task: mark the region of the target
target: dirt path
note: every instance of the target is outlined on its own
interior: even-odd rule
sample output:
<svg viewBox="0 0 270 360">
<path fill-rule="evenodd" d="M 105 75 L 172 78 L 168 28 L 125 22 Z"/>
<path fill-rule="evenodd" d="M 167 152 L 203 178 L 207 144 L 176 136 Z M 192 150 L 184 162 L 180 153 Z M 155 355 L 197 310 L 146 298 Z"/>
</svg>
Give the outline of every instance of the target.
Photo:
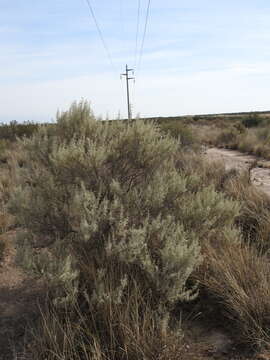
<svg viewBox="0 0 270 360">
<path fill-rule="evenodd" d="M 21 269 L 16 266 L 15 261 L 16 250 L 14 244 L 15 232 L 9 232 L 3 235 L 6 246 L 4 260 L 0 266 L 0 360 L 8 360 L 23 359 L 20 355 L 23 350 L 25 339 L 25 329 L 31 322 L 35 321 L 38 313 L 38 302 L 44 293 L 41 283 L 24 273 Z"/>
<path fill-rule="evenodd" d="M 220 160 L 224 161 L 226 169 L 230 169 L 235 168 L 240 170 L 244 170 L 249 168 L 252 163 L 257 162 L 256 166 L 251 170 L 251 179 L 254 185 L 264 192 L 270 196 L 270 161 L 264 160 L 259 159 L 254 156 L 245 154 L 238 151 L 224 149 L 214 148 L 210 148 L 206 150 L 205 155 L 209 161 L 215 161 Z"/>
</svg>

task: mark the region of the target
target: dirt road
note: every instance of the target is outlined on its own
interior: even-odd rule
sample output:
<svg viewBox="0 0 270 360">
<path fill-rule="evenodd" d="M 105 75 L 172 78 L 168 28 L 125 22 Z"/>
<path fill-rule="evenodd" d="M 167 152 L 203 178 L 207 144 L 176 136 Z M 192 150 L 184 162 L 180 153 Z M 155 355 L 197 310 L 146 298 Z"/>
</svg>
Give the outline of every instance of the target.
<svg viewBox="0 0 270 360">
<path fill-rule="evenodd" d="M 264 192 L 270 196 L 270 161 L 259 159 L 254 156 L 245 154 L 238 151 L 224 149 L 214 148 L 210 148 L 206 150 L 205 155 L 209 161 L 215 161 L 219 160 L 224 161 L 226 169 L 230 169 L 235 168 L 240 170 L 244 170 L 249 168 L 252 163 L 256 162 L 255 167 L 251 171 L 251 179 L 254 185 Z"/>
</svg>

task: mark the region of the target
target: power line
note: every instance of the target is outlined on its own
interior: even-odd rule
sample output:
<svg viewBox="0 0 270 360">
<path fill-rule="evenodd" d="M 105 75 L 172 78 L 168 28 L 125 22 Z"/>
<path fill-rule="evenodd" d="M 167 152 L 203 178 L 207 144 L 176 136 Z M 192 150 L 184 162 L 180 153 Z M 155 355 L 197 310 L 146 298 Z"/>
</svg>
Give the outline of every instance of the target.
<svg viewBox="0 0 270 360">
<path fill-rule="evenodd" d="M 134 64 L 136 65 L 134 66 L 136 69 L 137 63 L 138 47 L 138 40 L 139 34 L 140 20 L 141 4 L 141 0 L 138 0 L 138 4 L 137 17 L 136 36 L 135 53 Z"/>
<path fill-rule="evenodd" d="M 112 57 L 106 42 L 103 35 L 100 27 L 96 17 L 95 14 L 94 10 L 90 2 L 90 0 L 86 0 L 86 2 L 89 8 L 90 12 L 91 15 L 93 19 L 97 29 L 99 35 L 106 53 L 108 57 L 110 63 L 113 69 L 115 70 L 115 68 L 114 64 L 112 60 Z"/>
<path fill-rule="evenodd" d="M 143 37 L 141 47 L 140 54 L 139 58 L 138 69 L 140 69 L 142 57 L 144 48 L 145 38 L 146 38 L 147 28 L 149 20 L 150 10 L 151 0 L 148 0 L 147 12 L 146 13 L 145 23 Z"/>
</svg>

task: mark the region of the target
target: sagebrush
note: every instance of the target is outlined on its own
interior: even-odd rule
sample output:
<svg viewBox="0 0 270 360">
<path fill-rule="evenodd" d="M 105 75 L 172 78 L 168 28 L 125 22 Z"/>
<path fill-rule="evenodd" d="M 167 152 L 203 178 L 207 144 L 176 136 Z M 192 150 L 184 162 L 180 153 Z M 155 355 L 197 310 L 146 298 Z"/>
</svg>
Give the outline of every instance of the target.
<svg viewBox="0 0 270 360">
<path fill-rule="evenodd" d="M 36 345 L 43 347 L 42 358 L 52 359 L 67 356 L 65 338 L 68 330 L 69 349 L 88 348 L 94 358 L 105 359 L 151 359 L 157 358 L 155 337 L 164 334 L 163 342 L 179 339 L 179 326 L 172 319 L 172 312 L 179 303 L 193 300 L 198 294 L 197 284 L 189 280 L 192 273 L 202 261 L 201 244 L 215 238 L 240 236 L 234 226 L 234 220 L 239 213 L 239 205 L 218 191 L 217 184 L 207 169 L 190 172 L 187 165 L 190 154 L 185 151 L 186 144 L 170 136 L 165 136 L 156 123 L 137 120 L 133 122 L 107 122 L 96 121 L 87 102 L 73 103 L 69 111 L 59 114 L 55 128 L 42 127 L 31 139 L 24 139 L 21 143 L 27 158 L 22 168 L 17 167 L 18 186 L 10 201 L 10 209 L 16 216 L 18 223 L 27 230 L 19 239 L 19 257 L 27 268 L 45 275 L 50 281 L 52 289 L 51 293 L 55 306 L 76 308 L 75 319 L 82 317 L 87 325 L 87 336 L 83 327 L 79 330 L 63 329 L 69 324 L 58 314 L 53 316 L 62 330 L 53 329 L 55 322 L 46 322 L 46 345 Z M 149 336 L 143 342 L 141 335 L 132 346 L 127 340 L 127 336 L 135 331 L 132 320 L 135 313 L 137 331 L 141 331 L 145 321 L 150 324 Z M 116 326 L 110 326 L 118 307 L 124 309 Z M 72 358 L 87 358 L 86 354 L 78 350 Z M 139 299 L 135 306 L 133 297 Z M 91 314 L 87 309 L 90 305 Z"/>
</svg>

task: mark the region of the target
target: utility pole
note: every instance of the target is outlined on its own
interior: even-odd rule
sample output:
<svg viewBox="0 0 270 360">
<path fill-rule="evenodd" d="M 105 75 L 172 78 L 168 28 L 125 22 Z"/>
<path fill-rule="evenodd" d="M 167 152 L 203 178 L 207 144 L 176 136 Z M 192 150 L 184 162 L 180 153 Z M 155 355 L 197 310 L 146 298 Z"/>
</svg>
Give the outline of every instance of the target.
<svg viewBox="0 0 270 360">
<path fill-rule="evenodd" d="M 135 79 L 134 77 L 130 77 L 129 74 L 129 72 L 133 71 L 133 69 L 129 69 L 127 64 L 126 66 L 126 72 L 123 74 L 121 74 L 121 77 L 124 76 L 126 77 L 127 96 L 128 115 L 128 120 L 130 120 L 132 119 L 132 115 L 130 102 L 129 89 L 129 81 Z"/>
</svg>

